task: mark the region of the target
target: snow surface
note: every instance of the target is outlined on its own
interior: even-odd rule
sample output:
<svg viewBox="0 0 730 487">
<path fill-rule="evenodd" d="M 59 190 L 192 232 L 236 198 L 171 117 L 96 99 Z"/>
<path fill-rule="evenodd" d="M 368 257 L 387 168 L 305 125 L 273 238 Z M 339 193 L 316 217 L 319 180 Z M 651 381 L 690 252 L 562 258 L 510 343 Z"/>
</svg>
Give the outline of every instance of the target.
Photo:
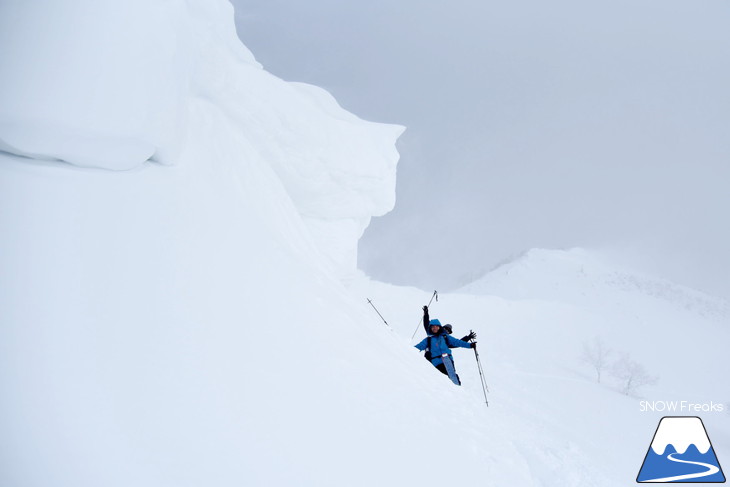
<svg viewBox="0 0 730 487">
<path fill-rule="evenodd" d="M 728 327 L 723 315 L 654 298 L 635 287 L 619 290 L 606 285 L 603 272 L 575 276 L 563 259 L 553 259 L 509 284 L 530 291 L 529 299 L 476 293 L 443 295 L 432 312 L 457 330 L 476 329 L 490 392 L 490 408 L 485 406 L 471 350 L 455 350 L 456 365 L 465 387 L 456 388 L 419 355 L 409 340 L 430 293 L 372 282 L 353 273 L 356 241 L 371 216 L 390 210 L 394 201 L 396 151 L 392 144 L 403 128 L 364 122 L 345 112 L 321 89 L 277 79 L 260 68 L 234 35 L 231 6 L 222 1 L 41 2 L 10 1 L 0 3 L 0 69 L 4 75 L 0 104 L 0 288 L 0 485 L 12 487 L 157 487 L 269 485 L 403 485 L 616 486 L 636 476 L 660 413 L 639 413 L 637 399 L 623 396 L 610 384 L 598 385 L 576 358 L 583 340 L 600 333 L 613 348 L 630 347 L 663 381 L 645 392 L 663 398 L 728 400 L 724 384 Z M 730 448 L 728 414 L 704 417 L 720 459 Z M 554 275 L 564 275 L 561 299 L 546 294 L 543 285 Z M 385 326 L 364 299 L 370 296 L 394 328 Z M 597 289 L 588 301 L 580 297 L 590 285 Z M 685 362 L 674 364 L 680 346 Z"/>
<path fill-rule="evenodd" d="M 710 313 L 704 306 L 686 307 L 686 300 L 676 298 L 675 291 L 711 305 L 710 310 L 722 309 L 723 301 L 671 283 L 635 273 L 611 264 L 597 253 L 575 248 L 569 251 L 534 249 L 502 268 L 496 269 L 460 292 L 441 295 L 431 306 L 431 317 L 453 325 L 456 338 L 472 329 L 478 333 L 479 350 L 489 388 L 488 420 L 478 426 L 488 440 L 486 461 L 493 462 L 487 479 L 475 475 L 474 480 L 501 485 L 625 485 L 634 481 L 662 415 L 698 415 L 697 409 L 642 412 L 640 401 L 686 401 L 695 404 L 721 404 L 728 395 L 725 379 L 730 371 L 726 358 L 730 327 L 727 316 Z M 401 336 L 408 338 L 417 330 L 413 343 L 425 336 L 418 319 L 418 308 L 427 303 L 430 293 L 370 281 L 364 276 L 350 288 L 354 293 L 368 296 Z M 583 344 L 591 341 L 599 336 L 612 351 L 611 362 L 619 358 L 624 351 L 659 378 L 658 384 L 639 389 L 637 397 L 623 395 L 620 384 L 606 369 L 602 383 L 596 383 L 594 369 L 580 360 Z M 477 368 L 468 351 L 453 351 L 466 397 L 463 408 L 474 407 L 483 400 Z M 730 452 L 730 414 L 721 411 L 700 412 L 721 463 Z M 673 291 L 668 299 L 650 291 L 658 281 Z"/>
<path fill-rule="evenodd" d="M 573 351 L 580 350 L 581 344 L 600 337 L 616 353 L 627 353 L 660 378 L 660 383 L 669 380 L 675 383 L 676 391 L 672 396 L 688 395 L 681 399 L 716 400 L 717 381 L 730 371 L 730 367 L 724 359 L 727 343 L 723 339 L 730 330 L 730 305 L 727 301 L 672 283 L 613 265 L 599 254 L 577 248 L 566 251 L 534 249 L 512 262 L 504 265 L 462 289 L 461 293 L 481 295 L 496 295 L 527 307 L 545 306 L 559 309 L 566 315 L 559 331 L 561 340 L 570 343 Z M 552 330 L 542 336 L 548 343 L 555 344 L 549 337 Z"/>
</svg>

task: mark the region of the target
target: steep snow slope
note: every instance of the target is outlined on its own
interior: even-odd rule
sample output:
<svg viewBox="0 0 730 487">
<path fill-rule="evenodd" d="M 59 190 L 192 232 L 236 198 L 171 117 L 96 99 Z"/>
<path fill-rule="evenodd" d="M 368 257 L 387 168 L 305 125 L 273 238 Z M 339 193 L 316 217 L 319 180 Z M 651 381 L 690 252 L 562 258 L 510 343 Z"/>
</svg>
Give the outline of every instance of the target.
<svg viewBox="0 0 730 487">
<path fill-rule="evenodd" d="M 230 4 L 220 1 L 95 2 L 79 0 L 58 7 L 22 2 L 2 2 L 3 72 L 0 137 L 7 152 L 0 155 L 0 386 L 0 486 L 86 486 L 367 485 L 386 478 L 394 484 L 487 475 L 479 463 L 480 438 L 465 421 L 449 424 L 458 395 L 442 383 L 432 385 L 421 373 L 427 367 L 387 331 L 363 318 L 366 310 L 352 303 L 339 281 L 353 270 L 357 235 L 370 217 L 392 207 L 396 154 L 393 143 L 402 128 L 366 123 L 343 111 L 320 89 L 283 82 L 264 72 L 235 40 Z M 433 449 L 434 431 L 449 428 L 456 456 L 475 466 L 470 470 L 430 472 L 417 468 Z"/>
<path fill-rule="evenodd" d="M 634 273 L 606 262 L 597 254 L 577 249 L 569 251 L 532 250 L 517 260 L 493 272 L 458 293 L 443 294 L 431 305 L 431 316 L 452 324 L 457 338 L 473 329 L 478 333 L 479 349 L 490 392 L 490 406 L 484 427 L 488 437 L 509 438 L 507 450 L 489 443 L 490 478 L 500 478 L 504 485 L 621 485 L 633 483 L 661 415 L 701 415 L 721 461 L 730 454 L 730 402 L 725 380 L 730 370 L 725 356 L 730 337 L 730 325 L 725 312 L 727 303 L 675 284 Z M 413 343 L 425 336 L 419 321 L 420 307 L 430 299 L 427 292 L 372 282 L 363 277 L 350 288 L 355 295 L 369 297 L 398 333 L 408 338 L 417 330 Z M 609 361 L 619 361 L 625 352 L 659 379 L 656 385 L 639 388 L 632 397 L 622 394 L 622 384 L 605 369 L 600 385 L 592 368 L 580 360 L 584 343 L 591 342 L 599 336 L 613 352 Z M 475 359 L 470 351 L 454 350 L 455 362 L 471 402 L 483 401 Z M 659 412 L 641 412 L 641 400 L 682 402 L 722 405 L 723 411 L 706 412 L 691 409 Z M 437 372 L 433 372 L 434 380 L 443 380 Z M 371 309 L 372 321 L 380 320 Z"/>
</svg>

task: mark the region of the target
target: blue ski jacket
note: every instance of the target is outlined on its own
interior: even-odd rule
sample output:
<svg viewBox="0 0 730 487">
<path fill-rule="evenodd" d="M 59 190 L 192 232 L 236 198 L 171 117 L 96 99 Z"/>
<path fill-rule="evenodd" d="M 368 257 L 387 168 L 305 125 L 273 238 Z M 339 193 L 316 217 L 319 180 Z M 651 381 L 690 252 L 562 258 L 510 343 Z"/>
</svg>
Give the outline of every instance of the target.
<svg viewBox="0 0 730 487">
<path fill-rule="evenodd" d="M 436 335 L 429 335 L 414 347 L 421 351 L 429 349 L 432 357 L 431 362 L 435 367 L 444 362 L 440 356 L 445 353 L 452 356 L 449 346 L 454 347 L 471 348 L 471 343 L 454 338 L 441 329 Z"/>
</svg>

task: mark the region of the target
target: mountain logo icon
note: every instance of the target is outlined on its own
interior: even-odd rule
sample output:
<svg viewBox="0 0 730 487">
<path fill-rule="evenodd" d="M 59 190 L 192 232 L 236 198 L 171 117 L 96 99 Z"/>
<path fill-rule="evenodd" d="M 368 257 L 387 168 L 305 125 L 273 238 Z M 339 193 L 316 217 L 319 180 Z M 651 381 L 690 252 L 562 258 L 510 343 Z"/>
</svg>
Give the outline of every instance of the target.
<svg viewBox="0 0 730 487">
<path fill-rule="evenodd" d="M 708 436 L 702 420 L 698 417 L 663 417 L 660 421 L 636 480 L 639 483 L 666 483 L 675 482 L 688 483 L 692 482 L 705 483 L 724 483 L 726 479 Z"/>
</svg>

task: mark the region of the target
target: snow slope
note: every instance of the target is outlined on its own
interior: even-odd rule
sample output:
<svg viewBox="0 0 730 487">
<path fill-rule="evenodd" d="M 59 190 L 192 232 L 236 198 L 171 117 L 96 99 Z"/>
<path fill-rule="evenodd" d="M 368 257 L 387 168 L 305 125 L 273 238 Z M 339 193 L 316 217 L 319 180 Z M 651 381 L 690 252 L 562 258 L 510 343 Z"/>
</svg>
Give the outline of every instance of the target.
<svg viewBox="0 0 730 487">
<path fill-rule="evenodd" d="M 354 271 L 356 240 L 370 216 L 389 210 L 393 203 L 396 153 L 393 143 L 402 128 L 364 122 L 340 109 L 328 95 L 314 87 L 283 82 L 262 70 L 235 38 L 230 5 L 223 1 L 94 2 L 78 0 L 58 7 L 18 2 L 2 2 L 2 71 L 9 79 L 2 89 L 0 180 L 0 384 L 3 400 L 0 404 L 0 486 L 341 485 L 344 477 L 361 486 L 390 475 L 394 482 L 426 479 L 426 473 L 401 468 L 401 462 L 416 466 L 430 451 L 431 430 L 454 404 L 450 395 L 425 415 L 410 415 L 434 394 L 419 373 L 425 366 L 387 332 L 363 319 L 365 310 L 355 307 L 339 281 Z M 476 461 L 476 435 L 466 425 L 451 432 L 463 457 Z M 173 51 L 172 59 L 156 51 L 163 48 Z"/>
<path fill-rule="evenodd" d="M 495 485 L 625 485 L 633 483 L 660 419 L 664 415 L 701 415 L 721 461 L 730 454 L 730 417 L 725 379 L 730 371 L 726 357 L 730 334 L 726 302 L 683 287 L 617 267 L 596 253 L 578 249 L 567 251 L 534 249 L 455 293 L 441 294 L 431 307 L 431 316 L 453 325 L 456 338 L 472 329 L 477 332 L 480 354 L 490 392 L 488 417 L 482 426 L 489 443 L 490 479 L 501 479 Z M 428 302 L 430 293 L 370 281 L 364 277 L 350 288 L 353 293 L 369 297 L 399 334 L 407 339 L 416 331 L 412 344 L 425 336 L 418 319 L 420 307 Z M 634 396 L 623 395 L 621 384 L 606 369 L 602 383 L 597 383 L 593 369 L 581 361 L 583 344 L 591 342 L 599 336 L 613 352 L 609 360 L 619 360 L 624 352 L 660 379 L 656 385 L 640 388 Z M 474 357 L 469 351 L 454 350 L 455 361 L 470 403 L 477 404 L 483 398 Z M 689 409 L 682 411 L 642 411 L 641 401 L 684 401 L 688 403 L 721 405 L 722 410 L 711 412 Z M 509 447 L 492 444 L 493 437 L 505 438 Z M 379 319 L 371 309 L 372 320 Z"/>
<path fill-rule="evenodd" d="M 486 409 L 469 350 L 456 351 L 456 362 L 466 386 L 456 389 L 421 358 L 408 341 L 426 297 L 422 291 L 354 280 L 348 289 L 341 284 L 353 275 L 357 239 L 370 217 L 392 208 L 397 154 L 392 144 L 403 128 L 364 122 L 340 109 L 322 89 L 279 80 L 262 70 L 234 36 L 231 5 L 219 0 L 124 2 L 73 0 L 60 5 L 11 1 L 0 3 L 0 65 L 4 78 L 0 94 L 0 352 L 0 485 L 9 487 L 188 486 L 488 484 L 519 486 L 612 486 L 633 477 L 650 435 L 634 401 L 592 381 L 570 359 L 582 336 L 602 330 L 611 318 L 558 300 L 511 300 L 499 297 L 458 294 L 444 297 L 434 310 L 463 328 L 473 325 L 480 335 L 493 405 Z M 727 422 L 705 420 L 720 457 L 727 442 Z M 716 360 L 718 349 L 705 341 L 687 363 Z M 372 296 L 395 328 L 385 327 L 363 299 Z M 695 376 L 689 371 L 672 383 L 684 389 Z M 716 326 L 714 339 L 727 341 L 726 327 Z M 709 374 L 694 389 L 708 395 Z M 539 272 L 524 280 L 522 286 L 541 280 Z M 703 317 L 694 326 L 712 327 Z"/>
<path fill-rule="evenodd" d="M 729 370 L 722 358 L 726 352 L 726 342 L 719 338 L 726 336 L 730 322 L 730 306 L 728 302 L 676 284 L 615 266 L 597 254 L 580 249 L 566 250 L 531 250 L 515 261 L 504 265 L 461 290 L 465 293 L 495 295 L 529 305 L 544 302 L 567 309 L 574 316 L 572 326 L 566 323 L 561 335 L 574 344 L 589 341 L 596 336 L 603 339 L 611 349 L 629 354 L 665 380 L 670 377 L 678 391 L 706 400 L 712 400 L 715 380 Z M 701 380 L 697 380 L 698 375 L 706 376 Z"/>
</svg>

